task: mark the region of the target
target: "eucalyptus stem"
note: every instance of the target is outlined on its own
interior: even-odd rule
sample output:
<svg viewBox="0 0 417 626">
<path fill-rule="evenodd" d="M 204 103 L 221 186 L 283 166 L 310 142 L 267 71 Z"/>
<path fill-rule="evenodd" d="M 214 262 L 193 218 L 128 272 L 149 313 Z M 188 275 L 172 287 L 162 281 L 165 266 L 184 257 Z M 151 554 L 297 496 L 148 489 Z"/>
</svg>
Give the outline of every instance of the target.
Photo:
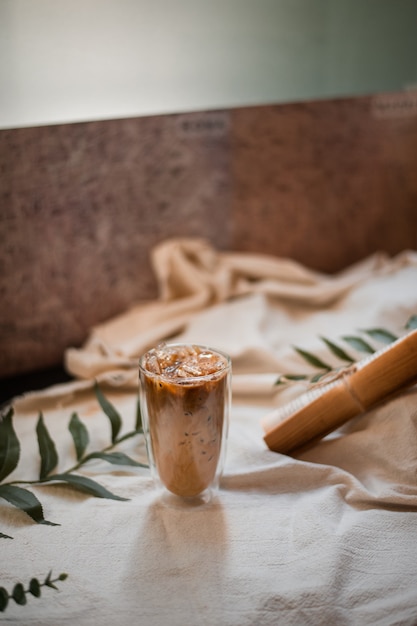
<svg viewBox="0 0 417 626">
<path fill-rule="evenodd" d="M 139 402 L 136 411 L 136 417 L 134 429 L 120 436 L 122 425 L 122 417 L 117 410 L 103 394 L 97 383 L 94 389 L 99 403 L 111 426 L 111 442 L 101 450 L 86 453 L 90 438 L 87 428 L 76 412 L 72 414 L 68 427 L 75 448 L 76 462 L 67 470 L 57 473 L 59 458 L 56 446 L 49 432 L 41 411 L 36 426 L 36 432 L 41 463 L 38 479 L 4 482 L 16 468 L 20 459 L 20 443 L 13 425 L 13 406 L 0 418 L 0 498 L 25 512 L 37 523 L 57 525 L 45 518 L 42 505 L 33 492 L 25 488 L 25 486 L 49 484 L 56 482 L 63 483 L 72 488 L 95 497 L 124 501 L 128 499 L 111 492 L 94 479 L 75 472 L 90 460 L 100 459 L 114 465 L 145 468 L 149 469 L 148 465 L 133 459 L 123 452 L 114 449 L 120 442 L 143 433 Z M 8 535 L 0 532 L 0 538 L 12 538 Z"/>
<path fill-rule="evenodd" d="M 142 429 L 130 431 L 114 441 L 107 446 L 101 449 L 101 453 L 105 453 L 113 449 L 123 441 L 133 437 L 138 434 L 142 434 Z M 44 484 L 50 482 L 55 477 L 51 476 L 48 476 L 43 478 L 32 480 L 18 480 L 10 481 L 3 484 L 14 485 L 23 485 L 21 484 L 29 485 Z M 95 457 L 94 452 L 87 454 L 71 467 L 67 469 L 62 473 L 69 474 L 77 470 Z"/>
<path fill-rule="evenodd" d="M 41 587 L 47 587 L 59 590 L 55 584 L 55 583 L 66 580 L 68 576 L 66 573 L 61 573 L 57 578 L 53 579 L 51 577 L 52 571 L 50 571 L 42 584 L 37 578 L 31 578 L 28 589 L 25 589 L 22 583 L 16 583 L 11 594 L 10 595 L 4 587 L 0 587 L 0 611 L 4 612 L 10 600 L 14 600 L 18 605 L 25 605 L 27 602 L 27 595 L 30 594 L 38 599 L 41 595 Z"/>
</svg>

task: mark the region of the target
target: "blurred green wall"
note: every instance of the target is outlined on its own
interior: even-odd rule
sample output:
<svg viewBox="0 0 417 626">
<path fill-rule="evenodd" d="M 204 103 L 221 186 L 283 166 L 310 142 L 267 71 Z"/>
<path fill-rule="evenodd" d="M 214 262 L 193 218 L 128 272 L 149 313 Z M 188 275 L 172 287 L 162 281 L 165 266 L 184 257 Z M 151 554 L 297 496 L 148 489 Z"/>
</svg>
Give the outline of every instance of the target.
<svg viewBox="0 0 417 626">
<path fill-rule="evenodd" d="M 417 0 L 70 0 L 0 0 L 0 128 L 217 108 L 399 90 L 417 85 Z"/>
</svg>

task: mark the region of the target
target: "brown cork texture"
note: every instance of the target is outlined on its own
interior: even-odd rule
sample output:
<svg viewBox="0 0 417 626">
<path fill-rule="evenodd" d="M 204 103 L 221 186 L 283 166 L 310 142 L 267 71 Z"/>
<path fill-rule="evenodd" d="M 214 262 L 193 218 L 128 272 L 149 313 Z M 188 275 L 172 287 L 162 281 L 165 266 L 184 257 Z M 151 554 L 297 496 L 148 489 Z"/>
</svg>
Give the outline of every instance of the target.
<svg viewBox="0 0 417 626">
<path fill-rule="evenodd" d="M 189 236 L 206 236 L 221 247 L 228 247 L 230 218 L 229 113 L 155 117 L 0 131 L 0 196 L 1 200 L 0 295 L 2 303 L 0 314 L 0 376 L 60 363 L 65 346 L 81 344 L 92 326 L 126 309 L 132 302 L 155 297 L 157 293 L 155 280 L 150 267 L 149 251 L 158 242 L 168 237 Z"/>
<path fill-rule="evenodd" d="M 415 249 L 417 242 L 417 91 L 413 98 L 401 95 L 392 100 L 391 108 L 384 114 L 384 97 L 350 99 L 237 110 L 233 115 L 234 242 L 233 247 L 239 250 L 265 253 L 294 258 L 311 267 L 328 272 L 334 272 L 380 249 L 392 255 L 406 248 Z M 405 115 L 402 105 L 404 99 L 412 105 Z"/>
</svg>

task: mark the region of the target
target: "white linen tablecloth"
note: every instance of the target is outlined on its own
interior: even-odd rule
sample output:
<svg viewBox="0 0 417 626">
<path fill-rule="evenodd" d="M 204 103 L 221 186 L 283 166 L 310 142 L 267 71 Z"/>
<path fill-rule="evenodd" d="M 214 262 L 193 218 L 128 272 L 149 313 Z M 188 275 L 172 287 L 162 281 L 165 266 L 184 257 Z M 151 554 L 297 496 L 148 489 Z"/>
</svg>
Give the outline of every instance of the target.
<svg viewBox="0 0 417 626">
<path fill-rule="evenodd" d="M 392 259 L 380 253 L 332 277 L 314 272 L 289 260 L 246 254 L 218 252 L 203 240 L 175 240 L 162 243 L 154 252 L 154 266 L 160 289 L 159 300 L 142 304 L 93 330 L 84 347 L 67 351 L 65 364 L 78 380 L 15 399 L 13 422 L 22 447 L 19 467 L 5 480 L 36 478 L 39 464 L 35 429 L 40 410 L 59 453 L 59 469 L 65 470 L 76 462 L 67 424 L 74 411 L 88 427 L 91 449 L 100 450 L 110 443 L 109 423 L 94 395 L 93 382 L 98 379 L 105 394 L 120 412 L 126 432 L 134 426 L 137 400 L 137 357 L 143 350 L 166 338 L 206 344 L 230 353 L 233 365 L 233 401 L 225 469 L 218 498 L 206 508 L 186 510 L 170 508 L 157 502 L 148 469 L 113 466 L 97 459 L 80 471 L 129 501 L 123 502 L 86 496 L 61 485 L 29 487 L 42 502 L 45 518 L 60 526 L 36 525 L 22 512 L 0 499 L 0 531 L 15 538 L 1 540 L 0 585 L 11 591 L 15 583 L 66 572 L 69 579 L 57 583 L 58 590 L 42 588 L 42 598 L 29 597 L 25 607 L 11 601 L 0 619 L 6 623 L 51 626 L 60 624 L 180 626 L 328 625 L 416 625 L 417 617 L 417 389 L 412 388 L 352 421 L 325 439 L 290 456 L 272 452 L 265 446 L 261 421 L 264 415 L 304 390 L 304 383 L 281 387 L 274 384 L 280 374 L 310 372 L 314 369 L 295 352 L 294 344 L 340 366 L 319 337 L 324 336 L 343 346 L 342 336 L 361 333 L 361 329 L 381 327 L 403 335 L 405 322 L 417 311 L 417 254 L 409 250 Z M 135 459 L 147 462 L 143 438 L 139 435 L 117 447 Z"/>
</svg>

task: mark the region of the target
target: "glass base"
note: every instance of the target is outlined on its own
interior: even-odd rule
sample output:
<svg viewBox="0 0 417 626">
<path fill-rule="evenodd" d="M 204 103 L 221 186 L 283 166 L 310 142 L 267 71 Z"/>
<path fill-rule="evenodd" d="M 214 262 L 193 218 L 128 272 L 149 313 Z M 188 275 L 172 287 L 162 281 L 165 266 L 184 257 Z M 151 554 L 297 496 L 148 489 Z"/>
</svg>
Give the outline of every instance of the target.
<svg viewBox="0 0 417 626">
<path fill-rule="evenodd" d="M 179 509 L 193 509 L 205 507 L 214 502 L 217 498 L 217 490 L 212 488 L 205 489 L 201 494 L 191 497 L 185 497 L 179 496 L 164 488 L 157 491 L 156 502 L 169 507 Z"/>
</svg>

